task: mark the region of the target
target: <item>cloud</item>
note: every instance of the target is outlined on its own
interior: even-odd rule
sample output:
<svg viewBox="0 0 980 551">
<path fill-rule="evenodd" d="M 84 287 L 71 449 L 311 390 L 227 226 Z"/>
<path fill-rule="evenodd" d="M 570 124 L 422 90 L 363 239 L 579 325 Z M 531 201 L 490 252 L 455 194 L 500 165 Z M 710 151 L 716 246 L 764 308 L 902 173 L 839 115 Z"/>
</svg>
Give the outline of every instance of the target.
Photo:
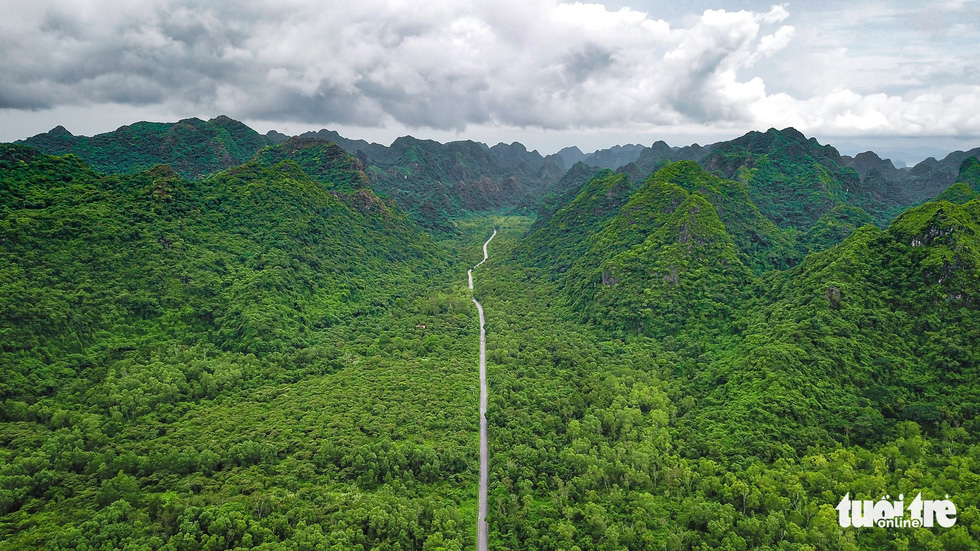
<svg viewBox="0 0 980 551">
<path fill-rule="evenodd" d="M 798 35 L 785 6 L 758 11 L 709 10 L 679 26 L 630 8 L 611 10 L 600 4 L 541 0 L 410 1 L 310 2 L 298 0 L 234 3 L 148 0 L 137 3 L 105 0 L 57 0 L 32 4 L 2 0 L 9 15 L 0 24 L 0 72 L 0 109 L 23 110 L 105 105 L 149 106 L 172 112 L 221 112 L 245 119 L 372 127 L 391 125 L 461 131 L 472 125 L 564 130 L 687 127 L 748 127 L 798 125 L 801 129 L 843 132 L 933 132 L 942 123 L 942 132 L 979 133 L 980 123 L 975 119 L 977 87 L 934 89 L 917 83 L 909 70 L 902 94 L 831 87 L 809 96 L 794 95 L 773 76 L 756 68 L 776 56 L 793 59 L 791 48 Z M 835 60 L 848 54 L 836 49 Z M 835 64 L 828 57 L 823 69 Z"/>
</svg>

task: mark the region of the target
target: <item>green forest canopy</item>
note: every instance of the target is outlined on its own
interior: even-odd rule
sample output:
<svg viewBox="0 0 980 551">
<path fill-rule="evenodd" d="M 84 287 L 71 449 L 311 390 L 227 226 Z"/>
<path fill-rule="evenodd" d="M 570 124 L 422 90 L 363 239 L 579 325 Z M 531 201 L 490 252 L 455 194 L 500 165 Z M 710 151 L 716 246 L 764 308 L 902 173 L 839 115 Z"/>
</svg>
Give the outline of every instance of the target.
<svg viewBox="0 0 980 551">
<path fill-rule="evenodd" d="M 500 229 L 474 291 L 487 310 L 491 464 L 490 547 L 497 549 L 784 549 L 975 549 L 980 536 L 977 422 L 979 201 L 974 198 L 976 161 L 963 161 L 959 186 L 877 228 L 861 204 L 840 203 L 825 211 L 801 204 L 785 212 L 814 217 L 805 231 L 772 221 L 756 203 L 763 177 L 729 179 L 692 162 L 668 163 L 635 185 L 627 174 L 602 171 L 554 201 L 555 212 L 532 227 L 527 217 L 486 214 L 453 219 L 453 237 L 433 237 L 372 187 L 362 163 L 336 146 L 315 140 L 287 142 L 194 177 L 155 163 L 108 175 L 74 155 L 48 156 L 27 145 L 0 145 L 0 548 L 230 549 L 257 546 L 297 548 L 461 549 L 473 547 L 476 510 L 476 322 L 464 271 L 482 257 L 480 246 L 494 226 Z M 833 507 L 846 492 L 856 500 L 920 492 L 929 500 L 949 494 L 959 514 L 953 529 L 859 530 L 838 527 Z"/>
</svg>

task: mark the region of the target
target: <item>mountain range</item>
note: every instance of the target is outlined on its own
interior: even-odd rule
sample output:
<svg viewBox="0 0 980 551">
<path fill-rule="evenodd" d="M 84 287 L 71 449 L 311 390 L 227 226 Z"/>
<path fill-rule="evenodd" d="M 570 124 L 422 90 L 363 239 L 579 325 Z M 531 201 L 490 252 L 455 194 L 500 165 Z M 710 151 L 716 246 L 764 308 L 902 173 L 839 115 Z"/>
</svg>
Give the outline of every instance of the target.
<svg viewBox="0 0 980 551">
<path fill-rule="evenodd" d="M 597 169 L 610 169 L 630 175 L 631 181 L 642 181 L 667 161 L 693 160 L 727 178 L 736 178 L 752 190 L 765 215 L 782 227 L 805 231 L 834 206 L 845 204 L 861 208 L 882 225 L 902 209 L 935 196 L 954 183 L 963 160 L 980 155 L 980 149 L 951 152 L 941 160 L 929 158 L 910 168 L 900 168 L 870 151 L 850 158 L 791 129 L 752 132 L 736 139 L 704 146 L 671 147 L 661 140 L 648 147 L 630 144 L 584 154 L 574 145 L 546 157 L 517 143 L 490 145 L 469 141 L 443 143 L 404 136 L 388 146 L 346 138 L 331 130 L 305 133 L 296 137 L 333 142 L 358 159 L 373 188 L 393 199 L 425 228 L 452 232 L 448 218 L 470 212 L 502 208 L 531 207 L 546 194 L 559 194 L 569 190 L 558 185 L 567 171 L 580 162 Z M 222 115 L 211 120 L 188 119 L 175 123 L 136 123 L 95 137 L 73 136 L 61 126 L 23 141 L 49 154 L 74 153 L 95 168 L 110 173 L 126 173 L 166 163 L 183 177 L 194 179 L 245 162 L 265 146 L 283 143 L 291 138 L 273 130 L 263 136 L 241 123 Z M 820 197 L 808 197 L 812 189 L 819 189 Z"/>
<path fill-rule="evenodd" d="M 387 146 L 345 138 L 329 130 L 290 137 L 221 118 L 135 124 L 95 137 L 75 137 L 61 127 L 0 150 L 0 549 L 463 549 L 475 546 L 479 465 L 477 372 L 480 334 L 473 299 L 485 308 L 489 463 L 488 520 L 490 549 L 976 549 L 980 536 L 980 399 L 980 160 L 975 149 L 901 168 L 871 152 L 850 157 L 791 128 L 758 132 L 706 146 L 626 145 L 586 154 L 572 147 L 546 157 L 519 144 L 445 143 L 404 137 Z M 958 519 L 952 528 L 848 529 L 838 524 L 839 499 L 872 500 L 899 493 L 952 502 Z"/>
</svg>

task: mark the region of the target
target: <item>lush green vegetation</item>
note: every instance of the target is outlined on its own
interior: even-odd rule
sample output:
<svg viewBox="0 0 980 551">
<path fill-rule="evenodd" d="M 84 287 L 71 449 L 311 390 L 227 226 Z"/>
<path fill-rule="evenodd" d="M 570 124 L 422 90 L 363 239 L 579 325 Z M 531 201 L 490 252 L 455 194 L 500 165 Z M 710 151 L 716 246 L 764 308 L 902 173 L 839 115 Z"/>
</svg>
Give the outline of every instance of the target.
<svg viewBox="0 0 980 551">
<path fill-rule="evenodd" d="M 104 172 L 117 174 L 139 172 L 160 164 L 168 165 L 184 178 L 194 179 L 247 162 L 260 149 L 268 145 L 267 139 L 242 123 L 224 116 L 220 116 L 208 121 L 192 118 L 173 123 L 159 123 L 141 122 L 121 127 L 115 131 L 89 137 L 75 136 L 60 126 L 49 132 L 29 138 L 23 142 L 52 155 L 74 154 L 96 169 Z"/>
<path fill-rule="evenodd" d="M 535 388 L 499 400 L 509 413 L 497 419 L 506 468 L 498 468 L 499 544 L 511 548 L 642 548 L 651 541 L 667 548 L 828 548 L 975 548 L 980 531 L 966 521 L 941 534 L 920 530 L 897 534 L 840 530 L 833 507 L 845 492 L 865 492 L 866 499 L 915 490 L 955 496 L 960 518 L 975 518 L 977 431 L 980 356 L 972 344 L 979 338 L 977 237 L 980 233 L 980 201 L 932 202 L 903 213 L 883 232 L 861 208 L 842 204 L 827 211 L 807 233 L 774 233 L 816 252 L 788 270 L 760 272 L 762 258 L 733 236 L 745 235 L 751 209 L 726 218 L 718 189 L 739 189 L 692 164 L 674 163 L 661 169 L 637 190 L 608 193 L 601 183 L 623 182 L 625 175 L 599 174 L 553 215 L 536 224 L 506 264 L 489 263 L 504 280 L 483 303 L 489 313 L 513 310 L 514 337 L 497 336 L 504 390 Z M 558 327 L 538 350 L 520 338 L 541 327 Z M 604 377 L 618 390 L 598 398 Z M 538 307 L 526 304 L 513 290 L 538 299 Z M 592 424 L 587 439 L 579 435 L 586 419 Z M 620 209 L 596 208 L 610 198 Z M 534 319 L 528 312 L 556 317 Z"/>
<path fill-rule="evenodd" d="M 295 138 L 239 157 L 229 168 L 204 150 L 193 175 L 150 163 L 93 168 L 78 155 L 50 156 L 26 145 L 0 144 L 0 549 L 465 549 L 475 545 L 478 459 L 478 328 L 472 295 L 487 311 L 490 447 L 490 544 L 492 549 L 977 549 L 980 538 L 980 398 L 980 212 L 976 158 L 963 161 L 958 184 L 934 200 L 893 216 L 897 205 L 835 160 L 836 151 L 791 133 L 770 131 L 715 148 L 702 163 L 645 159 L 655 172 L 595 170 L 580 164 L 542 190 L 518 178 L 498 190 L 500 167 L 525 175 L 544 170 L 522 147 L 460 143 L 444 148 L 414 140 L 354 157 L 327 140 Z M 957 508 L 957 524 L 949 529 L 844 529 L 833 508 L 846 493 L 861 500 L 921 492 L 927 500 L 949 495 Z M 466 211 L 529 203 L 545 192 L 538 219 L 500 214 L 450 218 Z M 465 279 L 493 228 L 500 230 L 470 292 Z M 438 238 L 426 233 L 395 201 L 424 217 L 428 192 Z M 496 174 L 474 188 L 444 186 L 447 173 L 466 182 L 483 170 Z M 209 123 L 243 144 L 249 134 L 217 118 Z M 373 191 L 389 177 L 403 182 L 390 199 Z"/>
<path fill-rule="evenodd" d="M 860 208 L 848 205 L 838 205 L 829 210 L 811 227 L 800 238 L 801 246 L 808 252 L 823 251 L 843 241 L 860 227 L 874 223 L 872 217 L 866 212 Z"/>
<path fill-rule="evenodd" d="M 766 217 L 782 228 L 795 228 L 804 232 L 835 205 L 850 204 L 881 215 L 881 220 L 887 220 L 888 207 L 861 186 L 857 172 L 844 167 L 836 150 L 828 146 L 821 146 L 813 139 L 807 140 L 798 132 L 792 129 L 780 131 L 771 130 L 765 133 L 750 133 L 715 150 L 702 162 L 708 167 L 718 167 L 723 173 L 743 181 L 752 199 Z"/>
<path fill-rule="evenodd" d="M 980 159 L 976 156 L 972 156 L 965 159 L 962 163 L 960 168 L 960 172 L 957 177 L 956 182 L 965 184 L 970 187 L 973 191 L 980 192 Z"/>
<path fill-rule="evenodd" d="M 311 179 L 290 159 L 274 165 L 246 164 L 194 183 L 164 167 L 128 176 L 100 176 L 74 157 L 48 157 L 27 146 L 1 146 L 0 325 L 2 329 L 0 409 L 0 548 L 227 548 L 286 544 L 305 547 L 464 548 L 473 538 L 476 477 L 476 430 L 472 306 L 463 291 L 465 266 L 455 251 L 436 244 L 392 204 L 362 188 L 345 195 Z"/>
<path fill-rule="evenodd" d="M 702 317 L 699 290 L 676 285 L 672 296 L 655 294 L 662 279 L 650 279 L 637 293 L 667 309 L 685 299 L 688 317 L 662 315 L 653 339 L 630 331 L 599 331 L 580 324 L 549 269 L 522 265 L 507 250 L 527 247 L 514 237 L 522 225 L 500 234 L 476 289 L 488 313 L 491 444 L 491 547 L 501 549 L 749 549 L 976 549 L 980 532 L 977 421 L 976 384 L 980 359 L 971 345 L 979 336 L 976 309 L 962 292 L 977 296 L 972 240 L 980 202 L 958 209 L 948 203 L 927 205 L 900 218 L 887 233 L 867 226 L 837 248 L 813 256 L 791 271 L 770 273 L 729 298 L 730 309 Z M 834 507 L 846 492 L 867 499 L 921 492 L 934 498 L 949 494 L 957 507 L 959 521 L 952 529 L 860 530 L 840 528 Z M 703 221 L 684 219 L 689 226 L 708 230 L 701 248 L 725 238 L 714 215 Z M 961 260 L 947 280 L 938 259 L 949 250 Z M 930 245 L 905 242 L 912 235 L 937 235 Z M 730 239 L 718 255 L 737 263 Z M 710 213 L 705 200 L 694 195 L 690 205 Z M 661 255 L 677 254 L 669 242 L 658 249 Z M 694 268 L 686 275 L 714 281 Z M 603 324 L 617 322 L 611 310 Z"/>
<path fill-rule="evenodd" d="M 521 144 L 499 145 L 490 148 L 483 144 L 470 141 L 460 141 L 443 144 L 430 140 L 402 137 L 395 140 L 389 148 L 369 148 L 365 158 L 372 184 L 377 190 L 392 197 L 424 227 L 444 233 L 453 233 L 454 227 L 449 219 L 468 213 L 515 206 L 535 201 L 549 184 L 559 179 L 562 170 L 554 163 L 546 161 L 536 152 L 528 152 Z"/>
<path fill-rule="evenodd" d="M 297 163 L 304 172 L 317 182 L 332 190 L 337 190 L 348 194 L 356 190 L 369 187 L 363 164 L 334 143 L 312 138 L 292 138 L 280 144 L 264 148 L 255 155 L 253 161 L 268 166 L 273 166 L 288 159 Z"/>
</svg>

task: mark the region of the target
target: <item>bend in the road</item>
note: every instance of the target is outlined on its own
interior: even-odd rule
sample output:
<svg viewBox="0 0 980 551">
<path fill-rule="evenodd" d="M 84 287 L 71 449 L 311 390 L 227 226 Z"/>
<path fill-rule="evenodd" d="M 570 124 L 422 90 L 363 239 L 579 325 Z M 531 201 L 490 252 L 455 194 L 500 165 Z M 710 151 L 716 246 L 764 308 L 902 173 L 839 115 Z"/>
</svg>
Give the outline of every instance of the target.
<svg viewBox="0 0 980 551">
<path fill-rule="evenodd" d="M 480 326 L 480 343 L 479 366 L 480 392 L 480 471 L 478 517 L 478 551 L 486 551 L 488 547 L 488 528 L 486 522 L 488 491 L 488 443 L 486 413 L 488 402 L 488 395 L 486 379 L 486 345 L 485 318 L 482 305 L 474 298 L 472 299 L 478 310 Z M 483 246 L 484 258 L 472 269 L 468 270 L 469 288 L 473 290 L 473 280 L 472 271 L 485 262 L 488 258 L 487 246 L 496 234 L 496 228 L 493 233 Z"/>
</svg>

